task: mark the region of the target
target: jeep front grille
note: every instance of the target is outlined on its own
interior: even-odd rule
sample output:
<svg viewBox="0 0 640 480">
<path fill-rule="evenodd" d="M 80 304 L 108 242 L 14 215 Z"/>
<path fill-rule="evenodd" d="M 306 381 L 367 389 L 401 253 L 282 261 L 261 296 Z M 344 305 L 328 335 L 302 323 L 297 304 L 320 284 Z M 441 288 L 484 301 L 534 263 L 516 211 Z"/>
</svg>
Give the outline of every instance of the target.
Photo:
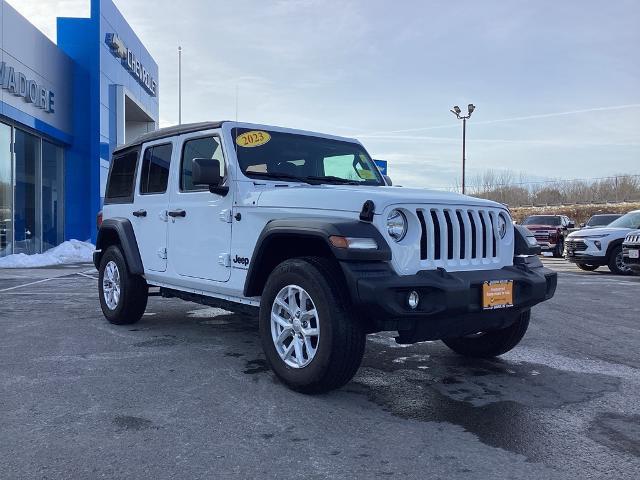
<svg viewBox="0 0 640 480">
<path fill-rule="evenodd" d="M 499 255 L 500 243 L 497 239 L 498 212 L 493 210 L 460 208 L 420 208 L 415 210 L 421 226 L 420 249 L 420 259 L 431 262 L 442 261 L 449 263 L 455 263 L 459 261 L 488 260 L 496 259 Z"/>
<path fill-rule="evenodd" d="M 624 243 L 627 244 L 640 244 L 640 234 L 635 234 L 637 235 L 629 235 L 625 238 Z"/>
</svg>

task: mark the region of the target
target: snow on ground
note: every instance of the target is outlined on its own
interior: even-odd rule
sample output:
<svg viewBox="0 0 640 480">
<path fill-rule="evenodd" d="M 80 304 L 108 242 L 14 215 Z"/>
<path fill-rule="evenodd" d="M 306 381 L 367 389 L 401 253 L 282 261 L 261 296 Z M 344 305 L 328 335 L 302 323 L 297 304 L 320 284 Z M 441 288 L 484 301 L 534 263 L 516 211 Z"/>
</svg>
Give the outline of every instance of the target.
<svg viewBox="0 0 640 480">
<path fill-rule="evenodd" d="M 91 262 L 93 252 L 96 248 L 93 244 L 76 240 L 69 240 L 49 250 L 42 254 L 27 255 L 23 253 L 10 255 L 0 259 L 0 268 L 32 268 L 86 262 Z"/>
</svg>

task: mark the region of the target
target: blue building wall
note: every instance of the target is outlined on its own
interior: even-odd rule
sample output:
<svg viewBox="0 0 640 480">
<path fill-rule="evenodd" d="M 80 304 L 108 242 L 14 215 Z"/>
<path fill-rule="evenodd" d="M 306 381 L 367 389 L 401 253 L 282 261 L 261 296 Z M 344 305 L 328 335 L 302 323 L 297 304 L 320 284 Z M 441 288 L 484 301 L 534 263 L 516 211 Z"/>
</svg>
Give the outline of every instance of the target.
<svg viewBox="0 0 640 480">
<path fill-rule="evenodd" d="M 124 114 L 118 100 L 115 86 L 122 86 L 128 95 L 154 119 L 157 125 L 159 114 L 158 97 L 148 93 L 125 66 L 122 61 L 113 54 L 106 42 L 106 34 L 117 34 L 157 81 L 158 77 L 158 66 L 140 40 L 111 0 L 91 0 L 90 18 L 58 18 L 58 47 L 76 62 L 77 67 L 73 82 L 77 97 L 74 107 L 74 142 L 67 152 L 66 167 L 67 195 L 66 238 L 92 238 L 95 242 L 95 219 L 101 207 L 104 187 L 111 154 L 118 143 L 124 140 L 118 138 L 118 115 Z"/>
</svg>

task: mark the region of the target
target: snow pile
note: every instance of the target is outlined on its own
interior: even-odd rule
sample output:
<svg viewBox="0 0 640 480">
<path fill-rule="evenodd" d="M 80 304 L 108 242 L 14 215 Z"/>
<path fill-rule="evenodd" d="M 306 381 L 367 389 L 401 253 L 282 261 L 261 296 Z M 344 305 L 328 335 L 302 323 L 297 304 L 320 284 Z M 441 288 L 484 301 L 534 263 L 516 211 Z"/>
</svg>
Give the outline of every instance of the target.
<svg viewBox="0 0 640 480">
<path fill-rule="evenodd" d="M 32 268 L 68 264 L 90 262 L 92 261 L 92 255 L 95 248 L 93 244 L 76 240 L 69 240 L 49 250 L 42 254 L 27 255 L 23 253 L 10 255 L 6 257 L 0 258 L 0 268 Z"/>
</svg>

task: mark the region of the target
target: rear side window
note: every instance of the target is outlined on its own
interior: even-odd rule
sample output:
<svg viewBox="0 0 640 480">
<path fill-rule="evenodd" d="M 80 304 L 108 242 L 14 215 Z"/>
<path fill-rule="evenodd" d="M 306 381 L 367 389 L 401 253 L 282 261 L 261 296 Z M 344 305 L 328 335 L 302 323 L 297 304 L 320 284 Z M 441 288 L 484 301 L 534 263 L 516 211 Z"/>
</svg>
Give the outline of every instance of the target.
<svg viewBox="0 0 640 480">
<path fill-rule="evenodd" d="M 192 176 L 193 160 L 197 158 L 215 159 L 220 161 L 221 177 L 225 177 L 225 166 L 223 153 L 219 138 L 215 136 L 204 137 L 191 139 L 184 142 L 180 178 L 180 187 L 181 191 L 195 191 L 208 190 L 201 185 L 194 185 L 192 181 Z"/>
<path fill-rule="evenodd" d="M 105 203 L 129 203 L 133 202 L 133 195 L 138 155 L 138 150 L 133 150 L 126 153 L 114 157 L 111 162 L 109 178 L 105 198 Z"/>
<path fill-rule="evenodd" d="M 146 149 L 144 154 L 140 179 L 140 194 L 161 194 L 166 192 L 167 188 L 172 151 L 172 144 L 164 144 L 150 147 Z"/>
</svg>

